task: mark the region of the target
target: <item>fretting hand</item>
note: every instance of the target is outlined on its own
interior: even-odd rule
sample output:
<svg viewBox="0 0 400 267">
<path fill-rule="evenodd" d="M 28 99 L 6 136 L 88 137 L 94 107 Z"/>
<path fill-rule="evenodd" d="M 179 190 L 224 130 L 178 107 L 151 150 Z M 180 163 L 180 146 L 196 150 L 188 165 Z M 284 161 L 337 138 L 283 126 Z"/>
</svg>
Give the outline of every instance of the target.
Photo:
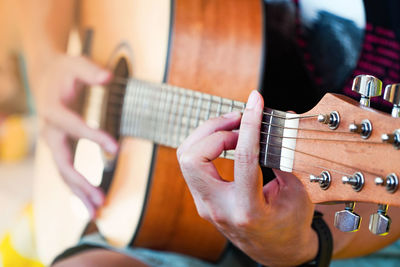
<svg viewBox="0 0 400 267">
<path fill-rule="evenodd" d="M 318 249 L 318 239 L 316 234 L 311 228 L 314 206 L 310 201 L 301 183 L 292 174 L 279 171 L 275 171 L 276 179 L 264 186 L 259 171 L 258 161 L 260 128 L 263 109 L 263 98 L 254 90 L 250 96 L 242 118 L 237 111 L 208 121 L 203 124 L 191 134 L 179 148 L 177 154 L 181 169 L 195 202 L 199 215 L 212 223 L 229 239 L 238 247 L 258 262 L 269 265 L 278 265 L 282 266 L 300 264 L 314 258 Z M 218 173 L 212 161 L 218 157 L 224 150 L 235 149 L 234 182 L 226 182 Z M 240 126 L 239 133 L 235 130 Z"/>
</svg>

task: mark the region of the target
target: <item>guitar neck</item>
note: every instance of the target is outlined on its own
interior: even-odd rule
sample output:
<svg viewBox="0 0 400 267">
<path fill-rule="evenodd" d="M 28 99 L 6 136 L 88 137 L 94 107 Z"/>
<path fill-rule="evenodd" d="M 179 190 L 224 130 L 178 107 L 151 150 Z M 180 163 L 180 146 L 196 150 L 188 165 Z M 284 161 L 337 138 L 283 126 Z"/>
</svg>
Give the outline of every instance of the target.
<svg viewBox="0 0 400 267">
<path fill-rule="evenodd" d="M 211 118 L 234 111 L 244 112 L 245 103 L 233 100 L 165 84 L 152 83 L 134 79 L 129 79 L 126 88 L 121 117 L 120 134 L 124 136 L 132 136 L 147 139 L 159 144 L 175 148 L 203 122 Z M 293 128 L 297 127 L 296 120 L 287 119 L 290 114 L 284 112 L 266 108 L 263 116 L 260 143 L 260 165 L 291 171 L 292 162 L 286 162 L 285 157 L 290 158 L 294 156 L 289 156 L 293 141 L 282 136 L 293 136 L 297 131 L 284 129 L 290 120 Z M 222 157 L 230 159 L 234 159 L 234 150 L 223 152 Z M 284 165 L 280 164 L 284 161 Z"/>
</svg>

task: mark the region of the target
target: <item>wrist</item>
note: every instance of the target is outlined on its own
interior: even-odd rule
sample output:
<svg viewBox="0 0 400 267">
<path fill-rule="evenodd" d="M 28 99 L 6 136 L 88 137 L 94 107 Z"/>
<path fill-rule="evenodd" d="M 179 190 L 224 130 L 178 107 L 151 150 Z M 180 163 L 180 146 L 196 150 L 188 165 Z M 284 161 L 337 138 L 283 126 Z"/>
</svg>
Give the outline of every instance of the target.
<svg viewBox="0 0 400 267">
<path fill-rule="evenodd" d="M 332 236 L 328 226 L 323 219 L 321 213 L 315 211 L 311 227 L 304 229 L 298 239 L 292 243 L 292 246 L 286 247 L 284 250 L 284 254 L 281 254 L 277 251 L 271 254 L 276 256 L 273 259 L 264 257 L 263 261 L 260 261 L 266 266 L 286 266 L 317 267 L 325 267 L 329 266 L 332 254 L 333 244 Z M 282 252 L 282 247 L 278 250 Z M 277 257 L 276 255 L 281 255 Z"/>
<path fill-rule="evenodd" d="M 262 256 L 258 257 L 258 261 L 255 256 L 254 258 L 262 265 L 259 266 L 272 266 L 276 267 L 280 266 L 297 266 L 302 264 L 313 260 L 317 256 L 319 243 L 317 234 L 310 225 L 299 233 L 296 239 L 291 241 L 289 245 L 280 245 L 273 250 L 270 250 L 267 256 L 264 251 Z"/>
<path fill-rule="evenodd" d="M 333 247 L 333 239 L 332 235 L 328 226 L 323 219 L 323 214 L 315 210 L 312 224 L 312 228 L 318 236 L 318 252 L 315 258 L 300 265 L 300 266 L 305 267 L 325 267 L 329 266 L 332 257 Z"/>
<path fill-rule="evenodd" d="M 308 262 L 312 260 L 317 257 L 318 252 L 319 248 L 319 241 L 317 232 L 311 227 L 310 226 L 307 230 L 307 234 L 305 240 L 306 240 L 300 248 L 298 255 L 299 256 L 296 260 L 296 265 L 300 265 L 305 262 Z"/>
</svg>

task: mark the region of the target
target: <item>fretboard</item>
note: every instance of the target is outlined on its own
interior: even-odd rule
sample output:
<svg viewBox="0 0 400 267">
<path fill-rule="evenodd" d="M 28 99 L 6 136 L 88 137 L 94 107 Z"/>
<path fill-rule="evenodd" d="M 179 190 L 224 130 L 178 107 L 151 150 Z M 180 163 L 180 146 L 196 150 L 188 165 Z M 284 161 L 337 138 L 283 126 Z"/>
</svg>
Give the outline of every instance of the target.
<svg viewBox="0 0 400 267">
<path fill-rule="evenodd" d="M 211 118 L 233 111 L 243 112 L 245 108 L 245 103 L 229 99 L 202 93 L 166 84 L 159 84 L 146 82 L 134 79 L 129 79 L 126 89 L 121 116 L 120 133 L 123 136 L 132 136 L 147 139 L 159 144 L 175 148 L 179 146 L 187 136 L 203 122 Z M 285 122 L 287 125 L 287 119 L 288 113 L 265 108 L 262 125 L 260 143 L 260 165 L 282 169 L 281 163 L 284 158 L 282 158 L 285 142 L 284 133 Z M 226 151 L 220 156 L 231 159 L 234 159 L 234 151 Z"/>
</svg>

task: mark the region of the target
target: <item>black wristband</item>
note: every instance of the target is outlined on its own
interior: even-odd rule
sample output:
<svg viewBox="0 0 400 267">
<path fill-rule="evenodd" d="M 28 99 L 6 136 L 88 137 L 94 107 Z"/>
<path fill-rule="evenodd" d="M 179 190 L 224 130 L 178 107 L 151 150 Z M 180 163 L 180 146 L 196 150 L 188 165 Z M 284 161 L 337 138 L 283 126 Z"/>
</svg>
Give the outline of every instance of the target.
<svg viewBox="0 0 400 267">
<path fill-rule="evenodd" d="M 317 232 L 319 245 L 317 256 L 312 260 L 299 266 L 303 267 L 328 267 L 332 257 L 333 247 L 333 240 L 332 235 L 328 226 L 323 219 L 323 214 L 315 210 L 312 224 L 312 228 Z"/>
</svg>

